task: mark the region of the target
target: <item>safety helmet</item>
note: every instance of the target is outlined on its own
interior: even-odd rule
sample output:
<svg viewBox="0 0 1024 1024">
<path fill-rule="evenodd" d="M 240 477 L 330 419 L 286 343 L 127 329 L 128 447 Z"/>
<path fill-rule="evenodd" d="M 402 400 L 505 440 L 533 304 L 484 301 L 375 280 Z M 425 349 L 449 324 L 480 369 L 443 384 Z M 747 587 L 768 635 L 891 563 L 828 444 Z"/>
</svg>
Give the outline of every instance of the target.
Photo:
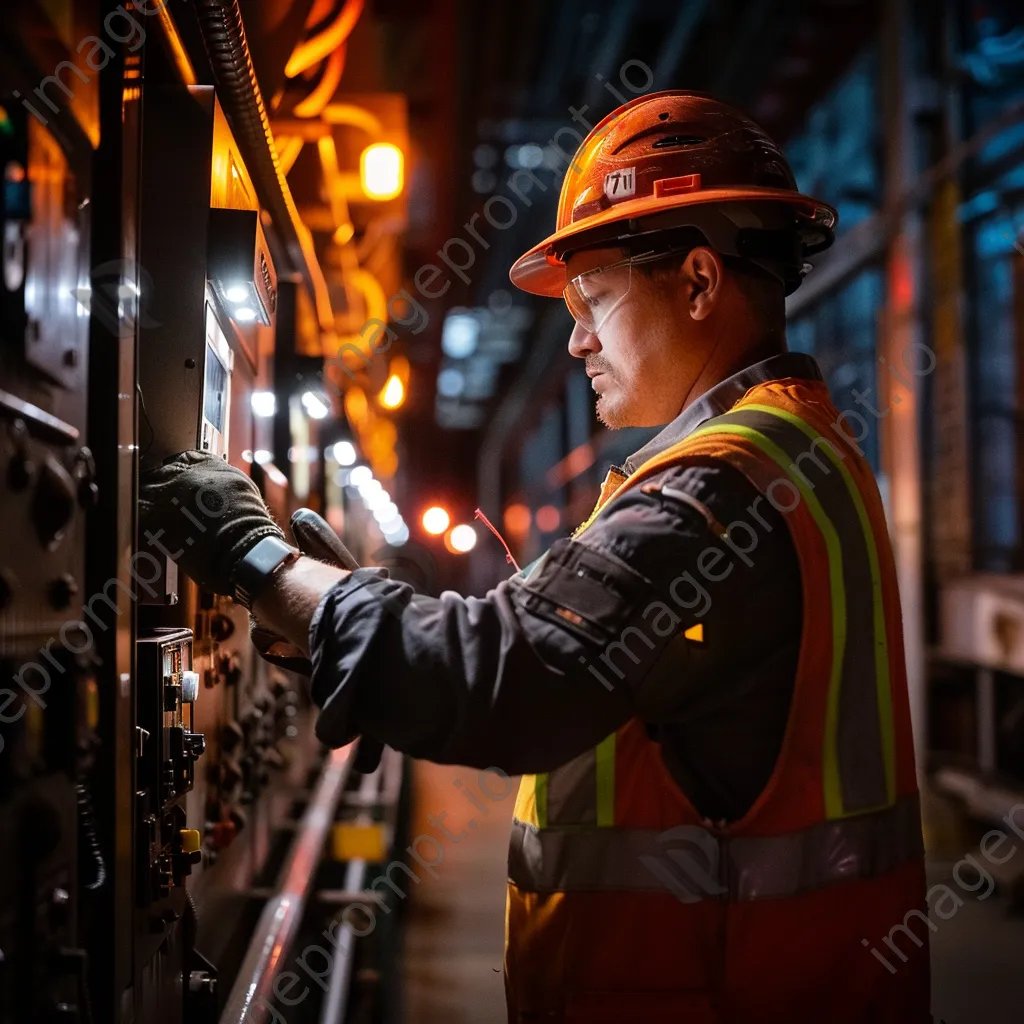
<svg viewBox="0 0 1024 1024">
<path fill-rule="evenodd" d="M 755 122 L 723 102 L 699 92 L 672 90 L 640 96 L 611 112 L 590 131 L 567 167 L 560 193 L 555 232 L 520 257 L 511 268 L 510 279 L 520 290 L 557 298 L 566 287 L 565 264 L 568 253 L 586 248 L 620 246 L 629 249 L 657 244 L 659 239 L 695 229 L 717 252 L 755 262 L 784 282 L 787 295 L 796 289 L 807 270 L 806 258 L 827 248 L 833 243 L 838 214 L 833 207 L 799 192 L 792 170 L 779 148 Z"/>
</svg>

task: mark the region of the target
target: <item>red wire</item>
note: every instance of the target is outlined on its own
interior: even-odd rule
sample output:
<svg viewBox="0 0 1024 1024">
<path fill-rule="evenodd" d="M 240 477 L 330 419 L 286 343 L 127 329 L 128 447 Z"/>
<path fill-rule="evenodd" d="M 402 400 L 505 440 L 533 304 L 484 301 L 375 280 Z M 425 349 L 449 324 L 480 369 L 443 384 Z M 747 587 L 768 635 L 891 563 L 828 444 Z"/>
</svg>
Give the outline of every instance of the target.
<svg viewBox="0 0 1024 1024">
<path fill-rule="evenodd" d="M 475 518 L 480 519 L 499 541 L 505 549 L 507 562 L 514 566 L 517 572 L 521 571 L 520 567 L 514 558 L 510 549 L 501 534 L 479 507 L 475 511 Z"/>
</svg>

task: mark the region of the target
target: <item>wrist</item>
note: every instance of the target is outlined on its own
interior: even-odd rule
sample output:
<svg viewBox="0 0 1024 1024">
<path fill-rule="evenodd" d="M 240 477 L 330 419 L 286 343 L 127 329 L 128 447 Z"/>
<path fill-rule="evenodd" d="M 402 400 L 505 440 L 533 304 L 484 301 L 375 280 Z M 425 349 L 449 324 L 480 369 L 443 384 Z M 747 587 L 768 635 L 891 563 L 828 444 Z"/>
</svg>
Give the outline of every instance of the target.
<svg viewBox="0 0 1024 1024">
<path fill-rule="evenodd" d="M 253 613 L 261 625 L 272 630 L 308 652 L 308 633 L 313 616 L 325 593 L 351 573 L 302 554 L 297 558 L 287 563 L 274 573 L 255 601 Z"/>
<path fill-rule="evenodd" d="M 259 539 L 232 568 L 230 579 L 234 600 L 251 612 L 254 603 L 270 584 L 276 574 L 298 559 L 300 552 L 276 534 L 270 534 Z"/>
</svg>

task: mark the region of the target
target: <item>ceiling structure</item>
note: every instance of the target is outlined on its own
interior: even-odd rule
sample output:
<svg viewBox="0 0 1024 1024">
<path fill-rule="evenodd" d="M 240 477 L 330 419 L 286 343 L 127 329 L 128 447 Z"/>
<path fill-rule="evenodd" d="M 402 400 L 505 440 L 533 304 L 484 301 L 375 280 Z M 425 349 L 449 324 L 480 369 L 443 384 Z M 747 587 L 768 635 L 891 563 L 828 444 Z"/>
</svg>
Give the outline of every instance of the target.
<svg viewBox="0 0 1024 1024">
<path fill-rule="evenodd" d="M 560 304 L 514 292 L 506 276 L 514 259 L 552 229 L 561 176 L 586 128 L 632 95 L 671 87 L 704 90 L 741 105 L 783 142 L 878 26 L 879 4 L 857 0 L 580 0 L 473 3 L 468 0 L 276 0 L 247 0 L 244 14 L 261 27 L 252 49 L 293 195 L 321 255 L 339 330 L 335 344 L 356 341 L 368 315 L 379 315 L 383 301 L 392 333 L 369 331 L 376 348 L 367 360 L 347 360 L 364 392 L 384 387 L 396 355 L 406 359 L 406 402 L 394 412 L 395 489 L 425 506 L 435 500 L 472 510 L 482 462 L 496 461 L 495 480 L 527 427 L 541 417 L 548 397 L 563 386 L 569 361 L 565 348 L 571 322 Z M 399 199 L 367 207 L 349 187 L 365 128 L 351 112 L 369 109 L 405 148 L 406 178 Z M 309 45 L 342 22 L 344 41 L 333 48 Z M 353 385 L 348 372 L 337 380 L 346 389 Z"/>
</svg>

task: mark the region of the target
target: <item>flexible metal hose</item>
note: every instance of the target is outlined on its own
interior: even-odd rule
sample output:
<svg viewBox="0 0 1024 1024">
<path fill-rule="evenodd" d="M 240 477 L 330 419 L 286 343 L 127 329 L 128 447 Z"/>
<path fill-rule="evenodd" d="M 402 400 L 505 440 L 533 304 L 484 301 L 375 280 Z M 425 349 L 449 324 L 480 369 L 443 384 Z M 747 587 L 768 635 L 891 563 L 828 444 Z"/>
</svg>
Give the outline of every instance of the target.
<svg viewBox="0 0 1024 1024">
<path fill-rule="evenodd" d="M 216 81 L 218 96 L 254 182 L 261 204 L 270 214 L 284 244 L 293 268 L 301 273 L 313 297 L 321 330 L 334 331 L 334 320 L 327 286 L 308 231 L 301 221 L 279 160 L 269 120 L 250 54 L 238 0 L 196 0 L 195 5 L 206 49 Z"/>
</svg>

